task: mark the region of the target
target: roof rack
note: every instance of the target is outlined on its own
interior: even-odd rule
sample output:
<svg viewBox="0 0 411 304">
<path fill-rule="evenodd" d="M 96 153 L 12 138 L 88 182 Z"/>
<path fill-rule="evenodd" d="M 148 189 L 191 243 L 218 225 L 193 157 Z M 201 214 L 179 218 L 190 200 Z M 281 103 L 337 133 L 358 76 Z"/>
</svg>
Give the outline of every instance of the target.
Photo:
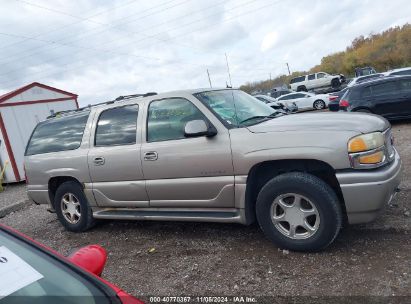
<svg viewBox="0 0 411 304">
<path fill-rule="evenodd" d="M 141 97 L 141 98 L 146 97 L 157 95 L 157 93 L 155 92 L 147 92 L 149 93 L 141 94 L 136 94 L 120 96 L 113 100 L 109 101 L 86 106 L 78 109 L 61 111 L 55 113 L 47 117 L 46 119 L 54 118 L 65 114 L 81 112 L 82 111 L 91 109 L 91 108 L 103 105 L 108 105 L 117 102 L 123 101 L 134 98 Z"/>
</svg>

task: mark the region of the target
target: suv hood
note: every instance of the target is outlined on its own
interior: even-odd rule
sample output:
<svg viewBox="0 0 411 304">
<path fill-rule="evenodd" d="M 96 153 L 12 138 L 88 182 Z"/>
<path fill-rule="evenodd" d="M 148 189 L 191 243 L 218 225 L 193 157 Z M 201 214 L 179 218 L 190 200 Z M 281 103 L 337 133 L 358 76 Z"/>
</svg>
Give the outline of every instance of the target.
<svg viewBox="0 0 411 304">
<path fill-rule="evenodd" d="M 323 112 L 321 113 L 311 113 L 287 115 L 279 117 L 248 127 L 249 130 L 254 133 L 278 132 L 291 131 L 319 131 L 323 130 L 330 131 L 352 131 L 360 133 L 368 133 L 378 131 L 382 131 L 386 129 L 390 126 L 387 120 L 379 116 L 360 113 L 337 113 Z"/>
</svg>

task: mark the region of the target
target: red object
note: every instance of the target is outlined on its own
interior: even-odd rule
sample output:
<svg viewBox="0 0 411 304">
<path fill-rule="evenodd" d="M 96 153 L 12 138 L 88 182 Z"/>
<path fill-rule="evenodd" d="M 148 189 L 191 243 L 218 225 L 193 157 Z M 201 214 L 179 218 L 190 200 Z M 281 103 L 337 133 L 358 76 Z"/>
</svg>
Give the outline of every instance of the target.
<svg viewBox="0 0 411 304">
<path fill-rule="evenodd" d="M 16 161 L 15 160 L 13 152 L 9 139 L 7 132 L 1 113 L 0 114 L 0 132 L 2 133 L 6 149 L 9 156 L 10 161 L 16 180 L 19 181 L 21 180 Z"/>
<path fill-rule="evenodd" d="M 338 98 L 338 96 L 330 95 L 329 97 L 329 101 L 332 101 Z"/>
<path fill-rule="evenodd" d="M 341 107 L 343 107 L 348 108 L 349 106 L 349 102 L 346 100 L 340 100 L 339 105 Z"/>
<path fill-rule="evenodd" d="M 100 276 L 104 268 L 107 258 L 107 254 L 104 248 L 98 245 L 89 245 L 82 248 L 70 255 L 68 258 L 71 262 L 82 268 L 87 270 L 96 275 Z"/>
<path fill-rule="evenodd" d="M 109 287 L 114 291 L 123 304 L 145 304 L 142 301 L 127 293 L 115 285 L 109 282 L 90 271 L 88 268 L 84 268 L 82 264 L 88 264 L 81 260 L 80 256 L 89 256 L 91 250 L 93 255 L 97 256 L 104 253 L 104 262 L 107 256 L 106 252 L 103 248 L 98 245 L 93 245 L 87 246 L 79 250 L 80 251 L 83 249 L 90 248 L 90 250 L 83 251 L 83 254 L 77 255 L 76 252 L 68 258 L 64 257 L 59 253 L 43 244 L 38 242 L 18 231 L 12 228 L 7 226 L 0 223 L 0 231 L 2 229 L 8 231 L 13 234 L 17 235 L 25 239 L 28 244 L 32 243 L 40 247 L 59 258 L 66 260 L 70 263 L 82 269 L 87 271 L 93 277 Z M 76 261 L 74 263 L 72 256 L 76 256 Z"/>
<path fill-rule="evenodd" d="M 72 96 L 73 98 L 77 100 L 78 95 L 65 91 L 49 86 L 36 82 L 34 82 L 30 84 L 22 87 L 13 91 L 0 96 L 0 103 L 1 103 L 25 91 L 36 86 L 39 87 L 53 91 L 59 93 Z"/>
</svg>

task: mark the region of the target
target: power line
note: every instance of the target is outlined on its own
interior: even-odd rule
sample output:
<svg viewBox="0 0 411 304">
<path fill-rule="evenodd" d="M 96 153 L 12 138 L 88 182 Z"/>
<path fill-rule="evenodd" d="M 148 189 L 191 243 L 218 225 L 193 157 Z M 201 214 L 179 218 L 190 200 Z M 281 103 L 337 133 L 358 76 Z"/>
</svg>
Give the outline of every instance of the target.
<svg viewBox="0 0 411 304">
<path fill-rule="evenodd" d="M 118 19 L 124 22 L 114 25 L 107 24 L 91 20 L 88 18 L 76 17 L 82 21 L 74 23 L 75 24 L 82 23 L 80 22 L 87 21 L 96 24 L 106 26 L 105 30 L 94 33 L 88 35 L 86 34 L 80 35 L 81 38 L 83 36 L 88 37 L 106 32 L 110 28 L 115 28 L 121 25 L 124 25 L 135 21 L 125 22 L 123 20 L 127 19 L 132 16 L 138 15 L 141 13 L 146 12 L 173 2 L 177 0 L 172 0 L 160 5 L 155 6 L 122 18 Z M 167 10 L 183 4 L 192 0 L 185 0 L 172 6 L 167 7 L 164 9 L 156 11 L 152 13 L 141 16 L 139 16 L 139 20 L 143 19 L 156 14 L 163 12 Z M 43 45 L 38 47 L 27 50 L 17 53 L 17 55 L 22 54 L 47 47 Z M 78 39 L 74 39 L 73 42 L 77 40 L 83 40 L 77 38 L 80 37 L 76 34 L 72 34 L 74 35 L 69 35 L 69 37 L 75 37 Z M 65 38 L 54 41 L 54 43 L 63 41 L 68 40 L 66 36 Z M 17 59 L 16 60 L 23 58 L 31 57 L 33 53 Z M 2 62 L 1 64 L 8 63 L 6 62 Z M 12 57 L 16 57 L 14 53 Z M 75 15 L 69 14 L 73 17 Z M 38 38 L 36 37 L 30 37 L 33 38 Z M 34 40 L 32 39 L 26 39 L 29 40 Z M 21 0 L 14 0 L 19 1 Z"/>
<path fill-rule="evenodd" d="M 71 23 L 54 29 L 45 33 L 43 33 L 39 34 L 33 37 L 37 38 L 40 37 L 46 34 L 49 34 L 54 32 L 61 31 L 61 30 L 72 26 L 78 24 L 82 23 L 82 22 L 101 15 L 111 11 L 131 4 L 140 0 L 131 0 L 133 1 L 126 2 L 102 11 L 85 18 L 82 21 L 78 22 Z M 25 42 L 29 40 L 28 38 L 28 40 L 24 40 L 16 42 L 0 47 L 0 50 L 14 46 Z M 18 1 L 20 0 L 16 0 L 14 1 Z"/>
<path fill-rule="evenodd" d="M 91 50 L 92 48 L 74 46 L 73 43 L 59 43 L 60 40 L 54 41 L 50 41 L 42 39 L 38 39 L 34 37 L 30 37 L 5 33 L 0 33 L 0 34 L 8 36 L 24 38 L 30 40 L 36 40 L 44 43 L 51 44 L 57 46 L 61 45 L 62 46 L 66 46 L 81 49 L 87 49 Z M 173 30 L 180 28 L 185 27 L 204 20 L 217 14 L 212 14 L 207 16 L 205 18 L 201 18 L 193 21 L 173 28 L 169 28 L 168 31 Z M 171 42 L 172 39 L 165 40 L 160 38 L 155 37 L 167 32 L 160 32 L 153 36 L 149 36 L 145 38 L 135 41 L 133 39 L 132 43 L 145 41 L 149 38 L 153 38 L 158 40 L 161 42 Z M 229 9 L 228 12 L 238 8 L 244 7 L 244 6 L 256 1 L 257 0 L 252 0 L 241 5 L 235 6 Z M 104 42 L 104 45 L 110 44 L 115 41 L 119 40 L 118 38 L 113 40 Z M 32 56 L 37 53 L 33 53 L 26 56 L 19 58 L 20 62 L 23 58 L 27 58 Z M 7 71 L 7 72 L 0 74 L 0 76 L 3 75 L 8 74 L 13 71 Z M 55 58 L 55 60 L 67 56 L 65 55 Z M 103 51 L 105 50 L 99 49 L 94 49 L 97 51 Z M 2 64 L 7 64 L 11 62 L 7 62 L 2 62 Z M 184 37 L 187 34 L 183 34 Z M 189 47 L 188 45 L 183 47 Z M 73 53 L 69 54 L 73 56 Z M 130 32 L 132 31 L 127 31 Z"/>
<path fill-rule="evenodd" d="M 265 8 L 274 4 L 276 4 L 280 1 L 276 1 L 255 9 L 247 11 L 246 13 L 240 14 L 231 18 L 225 19 L 223 22 L 231 21 L 238 17 L 249 14 L 254 12 Z M 187 35 L 192 33 L 203 29 L 204 27 L 185 33 L 181 35 L 173 37 L 167 40 L 170 40 Z M 140 58 L 144 56 L 135 55 L 133 54 L 121 53 L 121 55 L 127 56 L 126 55 Z M 92 48 L 84 48 L 86 49 L 98 51 L 98 52 L 105 51 L 113 53 L 117 53 L 111 51 L 94 49 Z M 221 24 L 215 24 L 210 26 L 206 26 L 206 28 L 208 28 L 220 25 Z M 160 60 L 159 58 L 152 58 L 145 56 L 147 59 L 151 59 Z M 6 83 L 8 83 L 15 80 L 10 80 L 6 82 L 2 82 L 1 84 Z M 202 65 L 194 64 L 192 65 L 196 65 L 200 66 Z M 185 62 L 184 62 L 184 64 L 189 64 Z M 0 33 L 0 34 L 4 34 L 5 33 Z M 51 42 L 49 43 L 53 43 L 55 42 Z M 85 47 L 80 47 L 83 48 Z"/>
</svg>

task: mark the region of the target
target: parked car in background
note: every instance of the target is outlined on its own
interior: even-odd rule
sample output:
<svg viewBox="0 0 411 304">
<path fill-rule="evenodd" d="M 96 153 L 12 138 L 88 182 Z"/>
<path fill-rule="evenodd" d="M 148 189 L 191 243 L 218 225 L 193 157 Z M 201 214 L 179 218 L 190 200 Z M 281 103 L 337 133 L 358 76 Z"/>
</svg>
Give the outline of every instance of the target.
<svg viewBox="0 0 411 304">
<path fill-rule="evenodd" d="M 344 75 L 331 75 L 327 73 L 323 72 L 314 73 L 302 76 L 296 77 L 290 80 L 290 86 L 291 90 L 299 92 L 300 91 L 307 91 L 315 89 L 327 87 L 338 88 L 341 84 L 345 82 L 345 79 Z"/>
<path fill-rule="evenodd" d="M 288 89 L 279 89 L 277 90 L 272 90 L 270 91 L 270 95 L 271 97 L 276 99 L 283 95 L 288 94 L 294 92 Z"/>
<path fill-rule="evenodd" d="M 305 92 L 296 92 L 284 95 L 277 99 L 278 102 L 281 102 L 287 105 L 290 103 L 295 103 L 299 110 L 315 109 L 319 110 L 327 107 L 330 100 L 329 94 L 319 94 L 317 95 L 313 93 Z"/>
<path fill-rule="evenodd" d="M 329 110 L 335 112 L 339 111 L 339 103 L 341 98 L 345 93 L 348 89 L 348 87 L 345 88 L 337 92 L 334 92 L 329 95 L 329 99 L 330 101 L 328 105 Z"/>
<path fill-rule="evenodd" d="M 377 73 L 374 67 L 366 66 L 366 67 L 359 68 L 361 67 L 356 67 L 354 71 L 355 71 L 355 77 L 357 77 L 369 75 Z"/>
<path fill-rule="evenodd" d="M 200 89 L 170 92 L 157 95 L 140 95 L 74 111 L 56 114 L 36 127 L 28 144 L 25 155 L 28 197 L 36 203 L 48 204 L 51 211 L 55 211 L 62 225 L 69 231 L 80 232 L 90 229 L 97 219 L 157 220 L 178 221 L 202 221 L 250 224 L 256 220 L 268 238 L 281 248 L 304 251 L 318 251 L 328 246 L 337 236 L 344 221 L 352 224 L 373 221 L 392 198 L 398 186 L 401 161 L 391 143 L 391 128 L 387 121 L 378 116 L 343 113 L 311 113 L 285 116 L 240 90 L 226 89 Z"/>
<path fill-rule="evenodd" d="M 280 110 L 285 112 L 286 113 L 293 113 L 298 111 L 298 106 L 293 102 L 286 104 L 284 104 L 269 96 L 265 95 L 255 95 L 254 97 L 263 102 L 272 108 L 276 110 Z"/>
<path fill-rule="evenodd" d="M 100 277 L 106 261 L 107 256 L 105 250 L 97 245 L 91 245 L 80 249 L 66 258 L 51 249 L 8 227 L 0 224 L 0 264 L 1 276 L 8 279 L 7 284 L 0 286 L 1 303 L 7 304 L 22 303 L 58 303 L 62 304 L 69 303 L 80 303 L 99 304 L 112 303 L 143 304 L 143 302 L 128 294 L 116 286 Z"/>
<path fill-rule="evenodd" d="M 407 68 L 403 68 L 395 69 L 391 70 L 384 73 L 382 73 L 386 76 L 396 76 L 411 75 L 411 67 L 405 67 Z"/>
<path fill-rule="evenodd" d="M 347 85 L 347 87 L 351 87 L 355 85 L 363 82 L 368 81 L 372 79 L 380 77 L 384 77 L 384 74 L 380 73 L 374 73 L 369 75 L 357 77 L 352 79 L 351 80 Z"/>
<path fill-rule="evenodd" d="M 393 77 L 385 77 L 366 82 L 349 88 L 341 99 L 339 105 L 342 110 L 354 112 L 365 112 L 377 114 L 383 116 L 388 119 L 399 119 L 411 117 L 411 76 L 395 76 Z"/>
</svg>

